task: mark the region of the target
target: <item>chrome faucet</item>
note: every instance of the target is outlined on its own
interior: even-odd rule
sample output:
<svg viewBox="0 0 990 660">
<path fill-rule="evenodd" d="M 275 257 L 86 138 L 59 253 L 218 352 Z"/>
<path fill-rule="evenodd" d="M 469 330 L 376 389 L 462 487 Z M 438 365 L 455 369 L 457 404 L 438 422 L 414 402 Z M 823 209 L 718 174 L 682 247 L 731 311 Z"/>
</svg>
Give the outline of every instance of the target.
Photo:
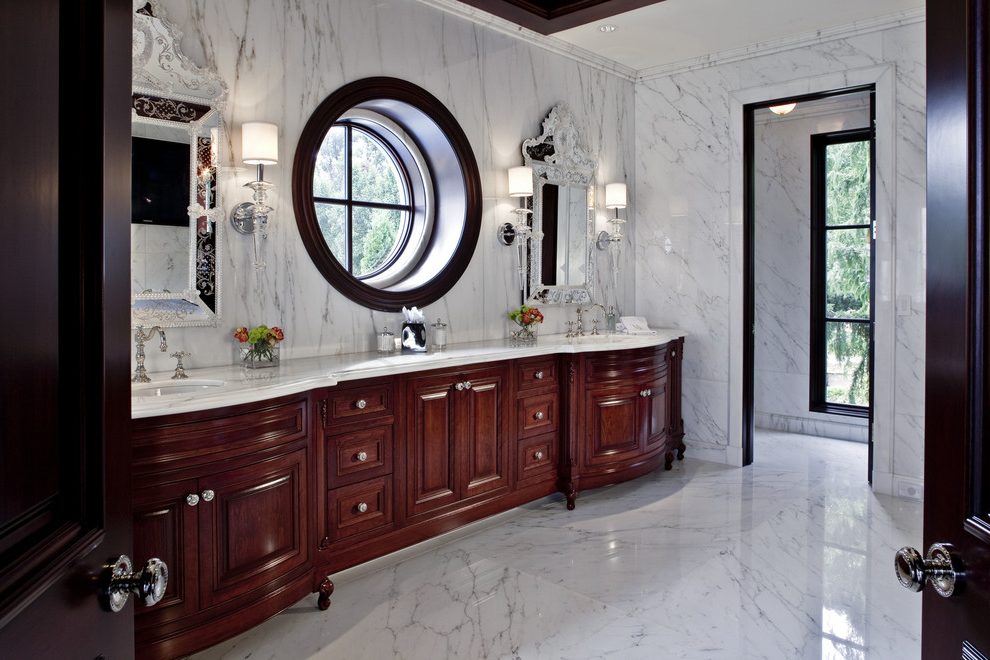
<svg viewBox="0 0 990 660">
<path fill-rule="evenodd" d="M 136 366 L 132 382 L 139 383 L 146 383 L 151 381 L 147 374 L 145 366 L 145 352 L 144 348 L 145 342 L 152 337 L 155 331 L 159 333 L 161 341 L 159 348 L 161 352 L 167 351 L 167 345 L 165 331 L 159 326 L 154 326 L 145 333 L 143 326 L 137 326 L 135 330 L 136 353 L 135 358 Z"/>
<path fill-rule="evenodd" d="M 584 328 L 582 315 L 584 311 L 593 311 L 595 307 L 599 308 L 602 312 L 603 320 L 607 318 L 608 313 L 604 306 L 598 303 L 593 303 L 585 309 L 578 307 L 577 313 L 579 326 L 578 336 L 584 336 Z M 598 335 L 597 320 L 593 325 L 592 335 Z"/>
</svg>

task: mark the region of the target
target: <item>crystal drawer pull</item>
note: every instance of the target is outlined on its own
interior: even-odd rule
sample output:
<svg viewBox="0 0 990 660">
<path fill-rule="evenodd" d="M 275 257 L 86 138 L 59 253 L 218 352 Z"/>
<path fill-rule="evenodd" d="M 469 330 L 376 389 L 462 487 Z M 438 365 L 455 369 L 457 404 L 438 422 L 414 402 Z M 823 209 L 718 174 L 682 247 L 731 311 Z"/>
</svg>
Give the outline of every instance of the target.
<svg viewBox="0 0 990 660">
<path fill-rule="evenodd" d="M 541 371 L 536 371 L 534 374 L 534 378 L 538 380 L 542 380 L 544 377 L 544 373 L 541 369 Z"/>
<path fill-rule="evenodd" d="M 367 401 L 363 399 L 359 399 L 355 404 L 356 408 L 363 410 L 367 407 Z"/>
<path fill-rule="evenodd" d="M 365 462 L 368 460 L 368 456 L 367 452 L 363 451 L 359 451 L 356 455 L 355 457 L 358 462 Z"/>
<path fill-rule="evenodd" d="M 191 493 L 186 496 L 185 500 L 188 506 L 197 506 L 200 500 L 200 496 L 195 493 Z"/>
<path fill-rule="evenodd" d="M 368 507 L 367 503 L 363 502 L 361 502 L 357 504 L 356 509 L 359 513 L 365 513 L 368 511 Z"/>
<path fill-rule="evenodd" d="M 203 501 L 208 502 L 212 501 L 215 497 L 215 493 L 212 489 L 203 490 L 201 494 Z"/>
<path fill-rule="evenodd" d="M 544 419 L 545 417 L 545 413 L 541 410 L 542 411 L 538 411 L 534 414 L 534 418 L 539 421 Z"/>
<path fill-rule="evenodd" d="M 538 461 L 543 459 L 544 458 L 544 454 L 543 452 L 538 450 L 534 454 L 534 459 Z"/>
</svg>

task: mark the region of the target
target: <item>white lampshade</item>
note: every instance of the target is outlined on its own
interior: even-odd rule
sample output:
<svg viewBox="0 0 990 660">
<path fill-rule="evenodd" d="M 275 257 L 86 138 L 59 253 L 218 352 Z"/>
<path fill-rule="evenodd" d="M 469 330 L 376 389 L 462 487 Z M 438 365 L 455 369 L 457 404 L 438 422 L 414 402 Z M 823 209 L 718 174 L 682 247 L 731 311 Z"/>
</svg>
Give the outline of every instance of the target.
<svg viewBox="0 0 990 660">
<path fill-rule="evenodd" d="M 627 187 L 625 183 L 610 183 L 605 185 L 605 207 L 608 209 L 621 209 L 627 207 Z"/>
<path fill-rule="evenodd" d="M 532 168 L 524 166 L 513 167 L 508 169 L 508 193 L 510 197 L 524 197 L 533 195 L 533 185 Z"/>
<path fill-rule="evenodd" d="M 278 126 L 272 123 L 260 122 L 247 122 L 242 125 L 242 161 L 247 164 L 254 165 L 273 165 L 278 163 Z"/>
<path fill-rule="evenodd" d="M 790 103 L 774 106 L 770 106 L 768 109 L 773 113 L 780 116 L 788 114 L 796 108 L 797 103 Z"/>
</svg>

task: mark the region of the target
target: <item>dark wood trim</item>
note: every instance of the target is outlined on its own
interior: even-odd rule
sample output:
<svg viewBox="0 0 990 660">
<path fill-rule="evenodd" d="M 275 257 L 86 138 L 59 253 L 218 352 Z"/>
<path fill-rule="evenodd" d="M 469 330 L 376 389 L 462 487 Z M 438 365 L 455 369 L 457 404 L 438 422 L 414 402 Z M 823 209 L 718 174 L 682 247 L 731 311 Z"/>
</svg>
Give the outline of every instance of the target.
<svg viewBox="0 0 990 660">
<path fill-rule="evenodd" d="M 663 0 L 459 0 L 464 4 L 478 8 L 534 31 L 547 35 L 650 5 L 655 4 Z"/>
<path fill-rule="evenodd" d="M 873 370 L 875 303 L 875 238 L 870 233 L 870 317 L 866 319 L 838 319 L 825 316 L 826 280 L 826 252 L 827 232 L 858 229 L 871 230 L 875 221 L 875 181 L 876 177 L 875 156 L 875 130 L 872 121 L 868 127 L 812 135 L 810 139 L 811 166 L 810 171 L 810 212 L 811 234 L 810 285 L 811 291 L 809 353 L 809 411 L 871 419 L 873 392 Z M 826 151 L 828 146 L 868 140 L 870 151 L 870 224 L 827 226 L 826 210 L 827 206 L 825 180 Z M 867 364 L 869 383 L 869 406 L 860 406 L 827 401 L 827 376 L 826 325 L 832 321 L 867 324 L 869 334 Z"/>
<path fill-rule="evenodd" d="M 383 311 L 398 311 L 404 306 L 424 306 L 436 301 L 448 292 L 462 276 L 472 258 L 480 233 L 482 206 L 482 190 L 478 166 L 469 141 L 453 115 L 441 101 L 424 89 L 406 81 L 387 77 L 373 77 L 349 83 L 328 96 L 314 111 L 302 132 L 295 153 L 292 177 L 292 196 L 297 225 L 304 244 L 314 263 L 329 283 L 349 299 L 363 306 Z M 396 100 L 418 108 L 432 119 L 446 136 L 457 158 L 466 195 L 466 210 L 460 242 L 447 265 L 435 278 L 419 287 L 400 292 L 377 289 L 355 278 L 332 255 L 321 234 L 315 212 L 312 184 L 316 155 L 329 128 L 348 110 L 362 103 L 383 99 Z M 429 161 L 429 152 L 420 149 Z"/>
</svg>

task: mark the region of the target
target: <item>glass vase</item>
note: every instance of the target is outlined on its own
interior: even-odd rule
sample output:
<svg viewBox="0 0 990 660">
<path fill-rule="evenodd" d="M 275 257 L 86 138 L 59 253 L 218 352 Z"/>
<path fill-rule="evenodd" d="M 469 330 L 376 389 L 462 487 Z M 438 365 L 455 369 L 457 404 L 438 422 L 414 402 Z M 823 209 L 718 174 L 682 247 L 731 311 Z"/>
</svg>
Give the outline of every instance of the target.
<svg viewBox="0 0 990 660">
<path fill-rule="evenodd" d="M 280 346 L 277 344 L 273 346 L 244 343 L 236 345 L 237 362 L 246 369 L 258 369 L 275 367 L 279 365 L 280 357 Z"/>
<path fill-rule="evenodd" d="M 527 344 L 535 343 L 537 339 L 537 332 L 539 324 L 534 323 L 527 325 L 520 325 L 518 330 L 512 332 L 510 337 L 513 342 Z"/>
</svg>

